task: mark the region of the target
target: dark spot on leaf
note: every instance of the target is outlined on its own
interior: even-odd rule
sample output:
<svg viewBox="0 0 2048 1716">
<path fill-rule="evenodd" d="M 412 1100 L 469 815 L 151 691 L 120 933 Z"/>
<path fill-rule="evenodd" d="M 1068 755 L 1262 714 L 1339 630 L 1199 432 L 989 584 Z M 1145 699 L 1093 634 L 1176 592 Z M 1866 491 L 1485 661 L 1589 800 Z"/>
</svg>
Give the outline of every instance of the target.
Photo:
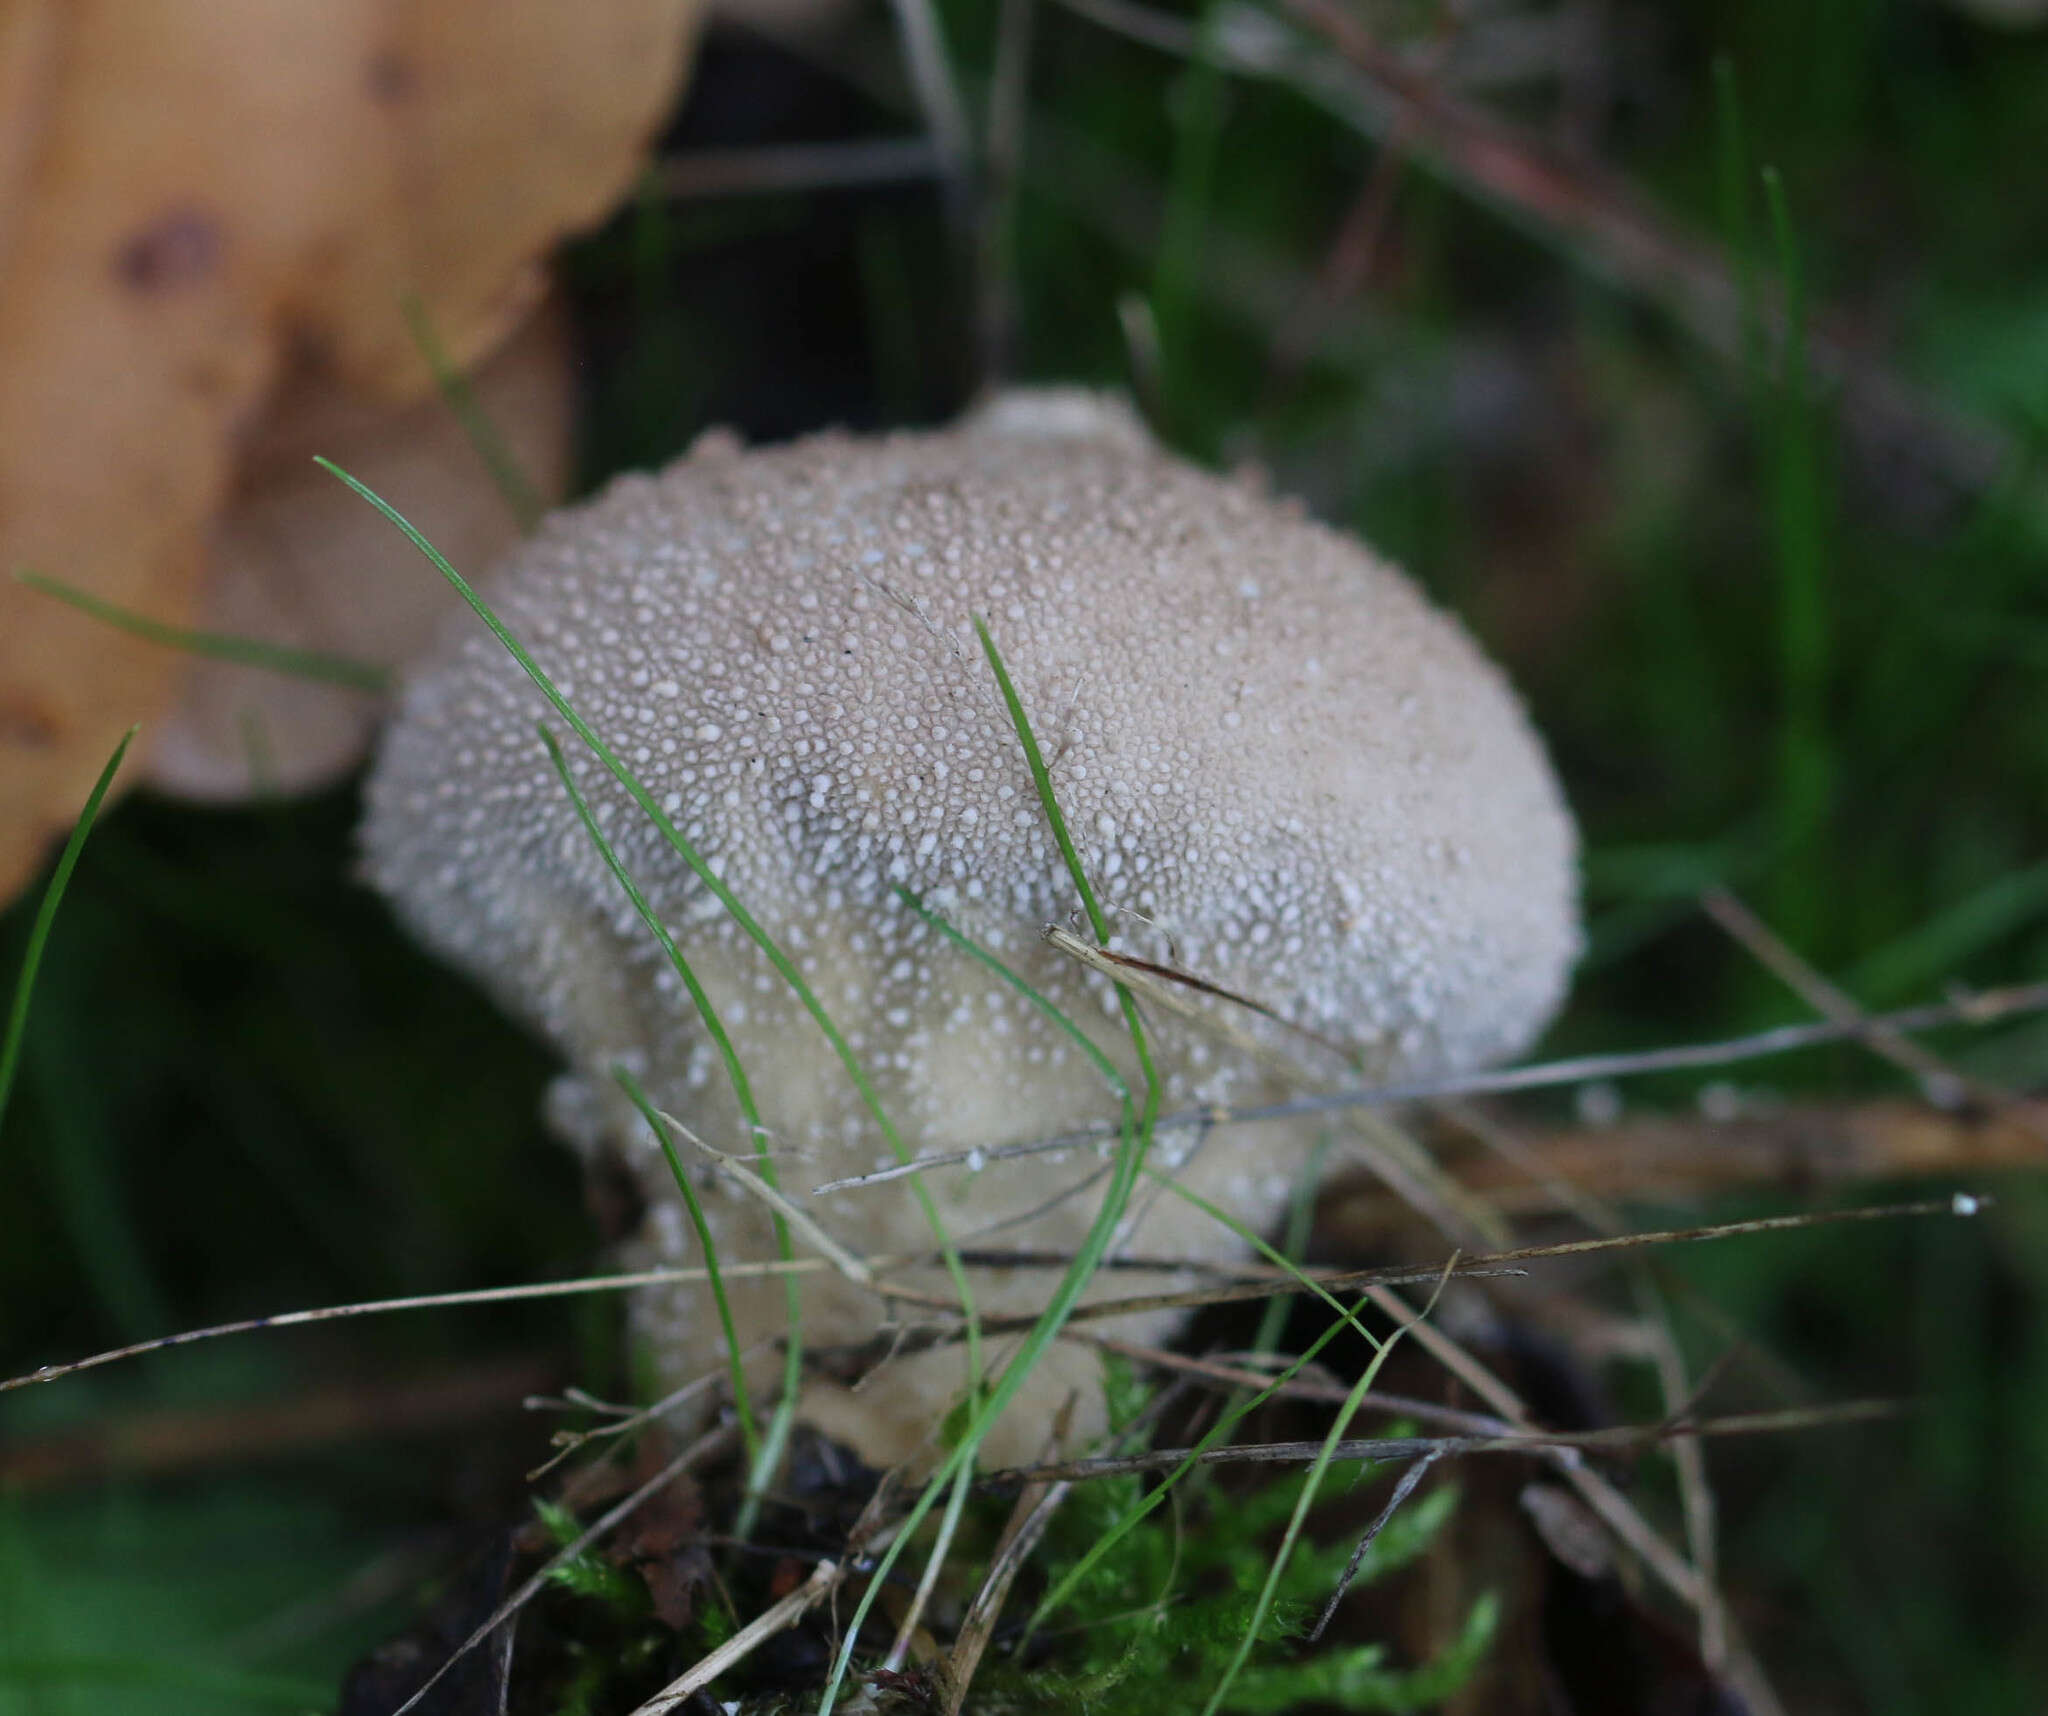
<svg viewBox="0 0 2048 1716">
<path fill-rule="evenodd" d="M 401 54 L 391 49 L 375 54 L 368 63 L 366 81 L 372 99 L 380 104 L 395 105 L 407 100 L 416 90 L 418 81 L 413 65 Z"/>
<path fill-rule="evenodd" d="M 0 743 L 27 749 L 48 749 L 58 738 L 59 724 L 55 715 L 19 694 L 0 697 Z"/>
<path fill-rule="evenodd" d="M 190 208 L 172 211 L 124 241 L 116 255 L 116 274 L 123 284 L 140 292 L 161 292 L 203 279 L 216 268 L 224 245 L 219 225 L 212 216 Z"/>
</svg>

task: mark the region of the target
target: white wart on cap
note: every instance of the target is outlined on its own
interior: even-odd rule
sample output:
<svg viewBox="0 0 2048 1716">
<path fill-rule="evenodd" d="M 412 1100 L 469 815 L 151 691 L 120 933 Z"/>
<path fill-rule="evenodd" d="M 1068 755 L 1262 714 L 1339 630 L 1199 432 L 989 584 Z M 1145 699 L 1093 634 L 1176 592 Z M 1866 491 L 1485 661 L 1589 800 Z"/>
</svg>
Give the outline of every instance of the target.
<svg viewBox="0 0 2048 1716">
<path fill-rule="evenodd" d="M 1049 762 L 1054 789 L 1123 950 L 1196 975 L 1350 1050 L 1362 1072 L 1381 1079 L 1466 1068 L 1520 1052 L 1551 1016 L 1578 948 L 1574 831 L 1553 775 L 1509 687 L 1458 626 L 1361 545 L 1261 493 L 1172 459 L 1117 404 L 1077 392 L 1009 394 L 954 429 L 867 439 L 833 433 L 754 453 L 714 437 L 658 477 L 630 477 L 546 525 L 502 575 L 498 611 L 566 694 L 805 973 L 863 1060 L 912 1150 L 985 1148 L 1114 1117 L 1116 1104 L 1087 1060 L 1045 1017 L 901 903 L 907 888 L 1015 969 L 1127 1065 L 1129 1052 L 1107 983 L 1041 938 L 1078 905 L 971 621 L 987 618 Z M 417 933 L 553 1038 L 572 1064 L 571 1128 L 629 1153 L 654 1203 L 646 1249 L 677 1261 L 695 1250 L 663 1164 L 607 1075 L 623 1060 L 665 1107 L 722 1150 L 748 1154 L 730 1091 L 687 997 L 583 830 L 534 731 L 548 708 L 493 639 L 474 628 L 454 636 L 412 683 L 368 789 L 367 868 Z M 785 1186 L 803 1190 L 878 1165 L 884 1144 L 832 1053 L 777 975 L 599 765 L 581 754 L 571 764 L 613 846 L 704 980 L 754 1080 Z M 958 1244 L 1070 1251 L 1092 1220 L 1098 1186 L 1058 1198 L 1099 1166 L 1088 1151 L 929 1174 L 927 1183 Z M 1156 1162 L 1257 1229 L 1272 1220 L 1316 1134 L 1309 1123 L 1162 1134 Z M 1244 1034 L 1298 1049 L 1271 1021 L 1225 1006 L 1236 1040 L 1164 1015 L 1156 1020 L 1167 1105 L 1259 1102 L 1285 1093 Z M 902 1451 L 931 1427 L 963 1380 L 957 1352 L 902 1359 L 856 1397 L 821 1391 L 806 1409 L 877 1458 Z M 821 1223 L 862 1254 L 927 1252 L 931 1234 L 901 1182 L 804 1200 Z M 1036 1455 L 1052 1410 L 1077 1391 L 1083 1433 L 1100 1420 L 1091 1353 L 1056 1348 L 987 1451 L 995 1459 Z M 681 1381 L 721 1362 L 709 1300 L 686 1288 L 644 1298 L 636 1313 L 665 1373 Z M 1139 1194 L 1132 1253 L 1226 1258 L 1239 1242 L 1180 1199 Z M 809 1278 L 805 1341 L 854 1344 L 876 1329 L 879 1304 L 846 1282 Z M 766 1211 L 729 1189 L 708 1200 L 722 1260 L 773 1255 Z M 976 1283 L 984 1312 L 1036 1311 L 1054 1276 L 1018 1269 Z M 742 1342 L 781 1327 L 781 1289 L 770 1281 L 738 1289 Z M 1118 1324 L 1128 1338 L 1156 1338 L 1170 1318 Z"/>
</svg>

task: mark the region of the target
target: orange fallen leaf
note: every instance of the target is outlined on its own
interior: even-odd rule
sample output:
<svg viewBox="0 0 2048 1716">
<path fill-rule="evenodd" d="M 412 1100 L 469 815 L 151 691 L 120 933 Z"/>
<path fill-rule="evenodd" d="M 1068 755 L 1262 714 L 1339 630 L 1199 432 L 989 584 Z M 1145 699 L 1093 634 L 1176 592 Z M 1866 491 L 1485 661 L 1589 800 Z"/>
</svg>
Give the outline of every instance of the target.
<svg viewBox="0 0 2048 1716">
<path fill-rule="evenodd" d="M 284 380 L 411 403 L 433 385 L 402 308 L 415 295 L 454 362 L 467 368 L 500 343 L 540 298 L 545 253 L 564 234 L 601 217 L 627 184 L 683 73 L 699 0 L 354 0 L 307 8 L 265 0 L 0 0 L 0 574 L 28 566 L 167 624 L 192 625 L 200 613 L 215 525 Z M 146 745 L 190 666 L 170 651 L 117 633 L 9 581 L 0 582 L 0 900 L 14 891 L 76 808 L 115 734 L 141 718 Z M 166 778 L 211 779 L 195 760 L 218 743 L 199 710 L 162 766 Z M 230 568 L 215 588 L 219 598 L 256 575 Z M 221 539 L 237 554 L 247 546 L 231 523 Z"/>
<path fill-rule="evenodd" d="M 195 624 L 204 631 L 329 654 L 381 669 L 401 667 L 458 604 L 446 585 L 389 523 L 310 461 L 323 453 L 391 501 L 459 567 L 480 577 L 521 535 L 518 518 L 452 410 L 437 396 L 397 410 L 365 401 L 328 380 L 307 377 L 280 392 L 272 414 L 245 446 L 235 492 L 215 524 Z M 340 777 L 365 754 L 382 710 L 381 698 L 362 690 L 194 655 L 179 659 L 176 700 L 156 724 L 144 779 L 173 794 L 214 802 L 316 789 Z M 560 496 L 569 476 L 573 388 L 568 331 L 560 313 L 547 307 L 474 374 L 471 389 L 521 471 L 547 499 Z"/>
</svg>

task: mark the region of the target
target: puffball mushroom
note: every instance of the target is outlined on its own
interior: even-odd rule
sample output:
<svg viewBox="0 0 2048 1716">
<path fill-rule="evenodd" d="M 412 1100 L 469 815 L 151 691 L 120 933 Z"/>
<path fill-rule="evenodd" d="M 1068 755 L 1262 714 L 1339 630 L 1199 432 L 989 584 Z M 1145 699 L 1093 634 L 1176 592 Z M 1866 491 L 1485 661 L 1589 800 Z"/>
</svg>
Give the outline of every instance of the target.
<svg viewBox="0 0 2048 1716">
<path fill-rule="evenodd" d="M 803 972 L 852 1045 L 910 1150 L 978 1153 L 923 1180 L 956 1244 L 1072 1253 L 1092 1223 L 1103 1183 L 1093 1149 L 982 1161 L 979 1150 L 1115 1119 L 1118 1105 L 1097 1068 L 1052 1019 L 905 904 L 905 889 L 1052 1001 L 1136 1081 L 1132 1049 L 1110 981 L 1042 935 L 1075 919 L 1078 901 L 972 623 L 983 615 L 1014 679 L 1083 863 L 1124 951 L 1252 1000 L 1264 1013 L 1187 987 L 1203 1018 L 1157 1009 L 1148 1020 L 1165 1110 L 1268 1102 L 1289 1093 L 1278 1063 L 1339 1044 L 1349 1081 L 1465 1069 L 1521 1051 L 1553 1012 L 1578 947 L 1574 828 L 1544 754 L 1500 672 L 1392 566 L 1245 480 L 1211 475 L 1161 451 L 1120 403 L 1071 390 L 1009 393 L 951 429 L 865 438 L 835 432 L 756 452 L 715 434 L 661 475 L 621 477 L 593 502 L 555 515 L 500 573 L 498 611 L 566 696 Z M 583 1146 L 622 1154 L 649 1199 L 642 1261 L 701 1262 L 665 1160 L 610 1073 L 622 1064 L 700 1140 L 741 1159 L 755 1151 L 705 1026 L 580 821 L 535 732 L 548 707 L 496 641 L 472 625 L 414 675 L 368 787 L 367 870 L 418 934 L 551 1037 L 571 1064 L 554 1111 Z M 693 966 L 751 1077 L 783 1188 L 852 1253 L 932 1258 L 933 1233 L 904 1180 L 809 1195 L 888 1161 L 883 1138 L 825 1039 L 766 959 L 601 765 L 572 742 L 571 772 L 614 849 Z M 1257 1231 L 1278 1216 L 1324 1122 L 1271 1120 L 1160 1133 L 1151 1163 Z M 876 1462 L 914 1451 L 965 1387 L 958 1346 L 893 1356 L 851 1388 L 819 1376 L 802 1411 Z M 1068 1400 L 1070 1442 L 1103 1426 L 1097 1352 L 1055 1344 L 983 1447 L 996 1463 L 1035 1458 Z M 634 1320 L 671 1384 L 721 1369 L 725 1350 L 708 1291 L 690 1284 L 642 1293 Z M 1240 1239 L 1190 1203 L 1143 1181 L 1115 1243 L 1128 1256 L 1235 1259 Z M 683 1143 L 722 1266 L 774 1256 L 769 1209 Z M 886 1318 L 874 1294 L 830 1272 L 802 1278 L 802 1336 L 808 1350 L 866 1342 Z M 757 1275 L 727 1283 L 751 1379 L 773 1388 L 783 1285 Z M 982 1315 L 1038 1312 L 1057 1275 L 1025 1267 L 973 1271 Z M 1176 1319 L 1156 1312 L 1111 1324 L 1127 1340 L 1163 1339 Z M 935 1260 L 890 1278 L 945 1292 Z"/>
</svg>

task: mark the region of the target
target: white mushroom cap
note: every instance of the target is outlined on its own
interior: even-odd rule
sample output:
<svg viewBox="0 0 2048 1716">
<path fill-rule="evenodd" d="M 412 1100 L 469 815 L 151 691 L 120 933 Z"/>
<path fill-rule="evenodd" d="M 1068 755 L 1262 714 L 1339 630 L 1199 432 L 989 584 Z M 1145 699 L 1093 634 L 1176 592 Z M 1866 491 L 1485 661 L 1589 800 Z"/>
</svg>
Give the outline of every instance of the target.
<svg viewBox="0 0 2048 1716">
<path fill-rule="evenodd" d="M 1549 1019 L 1578 948 L 1574 832 L 1557 784 L 1509 688 L 1461 630 L 1369 550 L 1260 493 L 1167 456 L 1116 403 L 1063 390 L 1009 395 L 951 430 L 865 439 L 834 433 L 755 453 L 714 437 L 658 477 L 630 477 L 545 526 L 502 575 L 498 610 L 564 692 L 800 966 L 866 1062 L 912 1149 L 992 1145 L 1114 1112 L 1095 1073 L 1049 1023 L 900 903 L 908 887 L 1120 1052 L 1108 985 L 1040 940 L 1077 903 L 971 621 L 985 615 L 1029 714 L 1087 871 L 1127 950 L 1193 973 L 1351 1048 L 1377 1077 L 1463 1068 L 1519 1052 Z M 549 1033 L 597 1091 L 622 1056 L 671 1110 L 725 1149 L 743 1151 L 728 1090 L 679 985 L 581 827 L 534 731 L 547 708 L 493 639 L 471 628 L 414 679 L 368 789 L 368 870 L 421 935 Z M 720 1004 L 798 1187 L 872 1167 L 883 1145 L 824 1043 L 757 952 L 600 766 L 571 764 L 609 838 Z M 1284 1202 L 1290 1163 L 1312 1131 L 1267 1127 L 1257 1140 L 1213 1136 L 1188 1178 L 1259 1226 Z M 1169 1103 L 1260 1100 L 1274 1091 L 1257 1059 L 1167 1022 L 1162 1058 Z M 1040 1207 L 1062 1178 L 1039 1160 L 931 1181 L 955 1238 Z M 900 1185 L 808 1203 L 867 1251 L 927 1249 L 930 1239 Z M 1224 1256 L 1234 1245 L 1169 1204 L 1146 1215 L 1134 1247 Z M 1005 1243 L 1071 1247 L 1093 1213 L 1089 1198 L 1006 1229 Z M 687 1294 L 646 1324 L 700 1367 L 711 1343 Z M 805 1308 L 809 1340 L 856 1339 L 873 1326 L 874 1305 L 849 1296 L 843 1328 Z M 741 1202 L 726 1210 L 740 1255 L 768 1255 L 762 1212 Z M 1030 1309 L 1050 1278 L 1022 1277 L 993 1302 Z M 635 1129 L 617 1107 L 596 1126 L 628 1139 Z"/>
</svg>

